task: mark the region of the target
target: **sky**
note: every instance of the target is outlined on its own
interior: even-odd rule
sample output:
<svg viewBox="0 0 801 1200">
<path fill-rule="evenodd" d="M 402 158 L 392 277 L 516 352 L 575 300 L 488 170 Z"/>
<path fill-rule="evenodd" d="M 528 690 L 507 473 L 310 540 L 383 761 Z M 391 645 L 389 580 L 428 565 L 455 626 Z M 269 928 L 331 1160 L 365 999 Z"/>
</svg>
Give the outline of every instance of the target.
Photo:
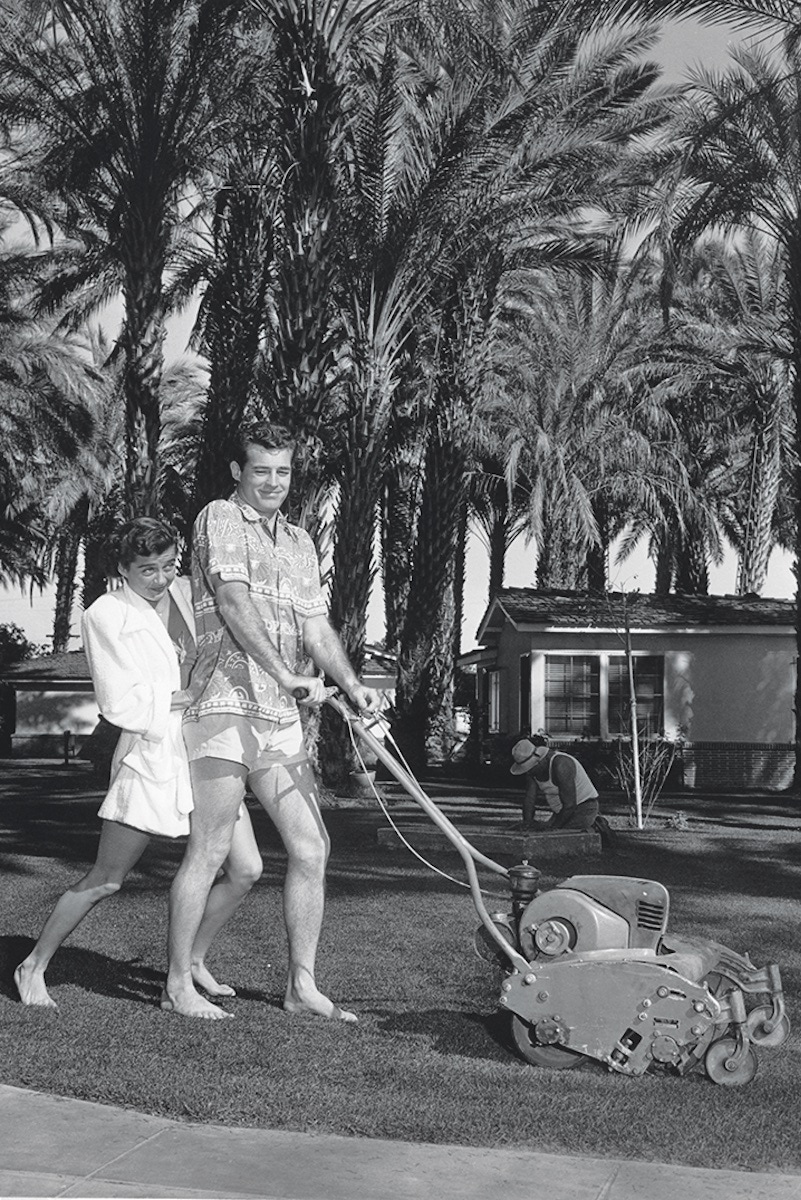
<svg viewBox="0 0 801 1200">
<path fill-rule="evenodd" d="M 706 25 L 694 20 L 673 21 L 666 25 L 659 42 L 652 53 L 654 58 L 662 64 L 666 82 L 677 82 L 690 71 L 697 67 L 720 68 L 725 65 L 730 47 L 742 41 L 743 33 L 727 24 Z"/>
<path fill-rule="evenodd" d="M 688 70 L 700 66 L 720 69 L 725 66 L 730 46 L 742 40 L 743 34 L 727 25 L 706 26 L 696 21 L 670 22 L 650 56 L 662 62 L 667 82 L 677 82 Z M 52 632 L 53 588 L 30 596 L 16 588 L 0 589 L 0 624 L 15 623 L 37 644 L 47 644 Z M 486 552 L 476 537 L 471 537 L 468 549 L 463 650 L 470 650 L 477 645 L 476 634 L 487 605 L 488 560 Z M 614 589 L 650 591 L 653 585 L 653 569 L 644 552 L 638 552 L 623 565 L 612 565 L 610 585 Z M 533 586 L 535 565 L 532 549 L 520 538 L 509 551 L 504 584 L 509 587 Z M 764 596 L 791 598 L 796 590 L 790 555 L 776 551 L 772 558 Z M 716 594 L 731 594 L 735 590 L 736 560 L 730 553 L 722 565 L 711 569 L 711 591 Z M 368 640 L 377 641 L 383 636 L 383 603 L 380 590 L 375 588 L 368 616 Z M 184 350 L 186 321 L 173 329 L 168 341 L 167 351 L 179 356 Z M 79 645 L 77 621 L 72 649 Z"/>
</svg>

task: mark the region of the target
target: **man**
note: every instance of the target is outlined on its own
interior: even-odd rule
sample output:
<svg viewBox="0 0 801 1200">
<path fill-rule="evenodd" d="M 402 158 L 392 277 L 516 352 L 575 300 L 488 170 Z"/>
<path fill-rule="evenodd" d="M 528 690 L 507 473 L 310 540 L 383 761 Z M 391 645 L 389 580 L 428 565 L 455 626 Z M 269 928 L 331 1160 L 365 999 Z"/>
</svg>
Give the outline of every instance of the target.
<svg viewBox="0 0 801 1200">
<path fill-rule="evenodd" d="M 519 740 L 512 748 L 513 763 L 510 770 L 513 775 L 526 775 L 526 791 L 523 798 L 523 830 L 534 829 L 534 818 L 538 789 L 552 813 L 545 829 L 587 830 L 593 827 L 599 816 L 598 793 L 580 762 L 569 754 L 550 748 L 546 737 L 536 733 L 531 738 Z"/>
<path fill-rule="evenodd" d="M 279 514 L 291 483 L 294 442 L 283 427 L 262 423 L 243 431 L 230 469 L 237 488 L 228 500 L 212 501 L 198 516 L 193 533 L 193 588 L 198 639 L 197 671 L 206 682 L 197 702 L 186 711 L 184 726 L 195 804 L 186 854 L 170 893 L 170 962 L 161 1007 L 185 1015 L 218 1020 L 232 1015 L 198 994 L 191 976 L 191 947 L 210 887 L 228 852 L 240 804 L 248 785 L 275 824 L 288 853 L 284 893 L 284 914 L 289 945 L 289 972 L 284 999 L 285 1010 L 355 1021 L 355 1014 L 341 1010 L 316 987 L 315 962 L 324 906 L 324 876 L 330 843 L 318 807 L 313 773 L 305 750 L 296 700 L 316 706 L 326 698 L 323 679 L 307 673 L 308 659 L 338 684 L 360 710 L 374 711 L 379 697 L 357 678 L 335 631 L 328 622 L 316 554 L 309 535 Z"/>
</svg>

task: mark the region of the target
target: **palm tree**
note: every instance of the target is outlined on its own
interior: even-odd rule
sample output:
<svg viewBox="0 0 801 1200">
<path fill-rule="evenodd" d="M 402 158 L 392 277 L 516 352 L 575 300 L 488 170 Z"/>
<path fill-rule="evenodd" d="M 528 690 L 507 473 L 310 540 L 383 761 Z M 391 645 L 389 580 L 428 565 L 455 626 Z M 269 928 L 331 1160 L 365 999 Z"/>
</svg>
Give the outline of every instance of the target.
<svg viewBox="0 0 801 1200">
<path fill-rule="evenodd" d="M 463 107 L 450 106 L 456 113 L 448 164 L 468 162 L 471 170 L 454 172 L 454 180 L 438 198 L 457 234 L 449 270 L 440 292 L 432 291 L 436 330 L 443 347 L 433 359 L 433 405 L 429 422 L 430 453 L 424 475 L 412 583 L 401 650 L 398 695 L 399 729 L 406 723 L 407 754 L 421 757 L 420 730 L 426 719 L 440 726 L 439 714 L 448 707 L 445 693 L 437 693 L 438 681 L 450 679 L 454 636 L 444 623 L 452 623 L 459 575 L 456 559 L 464 519 L 475 410 L 488 388 L 500 284 L 514 270 L 522 274 L 548 263 L 588 263 L 600 257 L 591 239 L 582 243 L 574 223 L 579 204 L 600 203 L 612 195 L 610 166 L 637 127 L 651 130 L 666 116 L 661 96 L 648 94 L 655 72 L 645 64 L 629 65 L 628 58 L 648 44 L 649 34 L 638 31 L 616 37 L 595 51 L 577 52 L 577 31 L 563 31 L 541 21 L 496 31 L 498 46 L 515 47 L 508 67 L 520 68 L 511 87 L 498 77 L 483 86 L 462 82 L 453 88 Z M 445 751 L 437 731 L 428 749 L 439 739 L 438 758 Z"/>
<path fill-rule="evenodd" d="M 265 207 L 269 200 L 268 184 L 275 170 L 267 151 L 257 139 L 253 145 L 251 129 L 238 131 L 226 159 L 222 184 L 216 194 L 211 251 L 190 279 L 192 286 L 205 273 L 207 280 L 194 337 L 209 363 L 208 395 L 203 420 L 193 487 L 192 517 L 204 504 L 225 494 L 230 487 L 231 439 L 248 413 L 253 411 L 258 399 L 272 260 L 272 221 Z"/>
<path fill-rule="evenodd" d="M 784 260 L 787 299 L 783 315 L 794 415 L 794 466 L 793 497 L 796 508 L 795 533 L 797 550 L 801 556 L 797 507 L 801 491 L 801 135 L 801 23 L 797 5 L 786 0 L 766 0 L 758 5 L 750 1 L 737 4 L 699 4 L 694 7 L 711 15 L 731 12 L 755 15 L 769 28 L 782 30 L 783 42 L 771 52 L 757 44 L 734 51 L 734 67 L 720 78 L 700 73 L 678 127 L 685 180 L 677 191 L 676 241 L 688 243 L 712 225 L 753 228 L 773 239 Z M 797 589 L 797 630 L 801 657 L 801 589 Z M 801 760 L 801 725 L 796 726 L 797 776 Z M 801 672 L 797 673 L 797 710 L 801 703 Z"/>
<path fill-rule="evenodd" d="M 476 457 L 476 468 L 472 476 L 469 505 L 471 527 L 487 551 L 489 567 L 488 574 L 488 603 L 504 585 L 507 554 L 513 543 L 526 531 L 528 507 L 526 495 L 521 488 L 510 488 L 504 474 L 502 452 L 494 429 L 479 427 Z"/>
<path fill-rule="evenodd" d="M 751 228 L 773 239 L 785 259 L 786 317 L 797 439 L 801 437 L 798 416 L 801 410 L 801 139 L 799 135 L 801 107 L 801 21 L 796 2 L 785 0 L 625 0 L 602 5 L 603 11 L 621 15 L 677 16 L 696 15 L 734 20 L 782 33 L 782 44 L 769 50 L 758 44 L 738 48 L 732 52 L 733 67 L 721 77 L 703 72 L 696 74 L 686 108 L 680 115 L 676 130 L 682 151 L 673 220 L 676 240 L 686 245 L 711 226 Z M 796 496 L 801 492 L 801 480 L 796 478 Z M 801 470 L 801 456 L 796 452 L 797 470 Z"/>
<path fill-rule="evenodd" d="M 567 12 L 594 17 L 598 22 L 632 20 L 676 19 L 697 17 L 711 22 L 728 21 L 747 29 L 780 28 L 790 40 L 801 28 L 796 0 L 598 0 L 568 0 L 564 7 Z"/>
<path fill-rule="evenodd" d="M 792 429 L 788 367 L 789 346 L 783 320 L 786 303 L 786 277 L 783 254 L 774 240 L 752 230 L 743 230 L 735 238 L 704 237 L 680 263 L 672 317 L 671 337 L 676 364 L 684 360 L 693 394 L 718 395 L 723 406 L 710 435 L 727 444 L 718 520 L 739 555 L 737 591 L 759 593 L 765 580 L 770 553 L 777 540 L 776 516 L 782 475 L 791 454 Z"/>
<path fill-rule="evenodd" d="M 0 412 L 0 539 L 3 549 L 0 579 L 42 584 L 46 581 L 48 556 L 55 528 L 49 504 L 50 497 L 61 497 L 71 472 L 91 467 L 85 452 L 95 434 L 95 406 L 102 384 L 83 343 L 70 334 L 57 330 L 55 320 L 31 316 L 31 265 L 26 254 L 8 254 L 0 257 L 0 378 L 3 386 Z M 55 636 L 60 644 L 60 627 Z"/>
<path fill-rule="evenodd" d="M 507 480 L 528 493 L 528 528 L 537 548 L 537 586 L 542 587 L 605 589 L 609 547 L 632 521 L 663 521 L 665 512 L 675 511 L 683 491 L 681 469 L 671 449 L 672 423 L 650 387 L 649 364 L 662 331 L 656 306 L 657 268 L 646 244 L 633 254 L 618 237 L 607 245 L 605 273 L 588 278 L 543 271 L 514 281 L 504 301 L 514 320 L 507 321 L 498 367 L 506 400 L 495 400 L 486 417 L 505 444 Z"/>
<path fill-rule="evenodd" d="M 460 634 L 459 571 L 474 438 L 475 411 L 482 387 L 480 352 L 476 352 L 471 334 L 480 348 L 489 344 L 485 334 L 487 300 L 491 303 L 502 258 L 498 254 L 494 279 L 490 272 L 466 282 L 464 291 L 454 290 L 449 311 L 439 312 L 438 351 L 434 366 L 436 383 L 426 423 L 420 499 L 411 559 L 411 575 L 399 647 L 395 734 L 410 761 L 442 765 L 451 749 L 454 668 Z M 485 303 L 471 293 L 471 286 L 485 286 Z"/>
<path fill-rule="evenodd" d="M 230 0 L 61 0 L 52 24 L 43 31 L 34 15 L 6 25 L 0 56 L 4 110 L 19 132 L 16 167 L 23 174 L 34 174 L 58 201 L 61 228 L 88 247 L 93 270 L 116 269 L 125 307 L 122 334 L 126 448 L 126 508 L 129 513 L 157 512 L 159 501 L 159 390 L 162 372 L 165 310 L 164 286 L 172 236 L 190 185 L 204 176 L 210 151 L 224 135 L 232 98 L 227 68 L 238 4 Z"/>
</svg>

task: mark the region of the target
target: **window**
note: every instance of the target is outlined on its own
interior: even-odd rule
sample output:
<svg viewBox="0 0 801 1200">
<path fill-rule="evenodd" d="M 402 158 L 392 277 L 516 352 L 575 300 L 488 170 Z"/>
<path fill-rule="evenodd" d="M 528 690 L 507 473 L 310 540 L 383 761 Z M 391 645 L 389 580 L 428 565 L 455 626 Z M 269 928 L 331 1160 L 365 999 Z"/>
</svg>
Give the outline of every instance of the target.
<svg viewBox="0 0 801 1200">
<path fill-rule="evenodd" d="M 647 737 L 661 735 L 664 727 L 664 659 L 660 656 L 634 656 L 633 663 L 635 692 L 637 697 L 637 720 L 640 733 Z M 611 736 L 630 735 L 631 727 L 629 701 L 628 665 L 625 655 L 616 655 L 609 658 L 608 675 L 608 729 Z"/>
<path fill-rule="evenodd" d="M 545 667 L 545 728 L 549 736 L 600 737 L 600 664 L 598 656 L 547 656 Z"/>
<path fill-rule="evenodd" d="M 500 729 L 500 671 L 494 670 L 488 672 L 488 733 L 497 733 Z"/>
<path fill-rule="evenodd" d="M 528 730 L 531 726 L 531 654 L 527 654 L 520 657 L 519 666 L 519 729 Z"/>
</svg>

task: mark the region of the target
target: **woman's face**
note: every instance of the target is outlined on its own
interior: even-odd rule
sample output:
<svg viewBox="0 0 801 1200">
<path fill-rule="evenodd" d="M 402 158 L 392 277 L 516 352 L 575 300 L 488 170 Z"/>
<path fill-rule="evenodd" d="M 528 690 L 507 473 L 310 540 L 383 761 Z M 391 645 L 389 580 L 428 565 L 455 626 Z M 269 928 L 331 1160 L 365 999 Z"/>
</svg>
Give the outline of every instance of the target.
<svg viewBox="0 0 801 1200">
<path fill-rule="evenodd" d="M 150 556 L 136 556 L 128 566 L 118 565 L 119 573 L 131 589 L 138 595 L 153 605 L 157 604 L 165 595 L 176 574 L 177 558 L 177 548 L 173 546 L 158 554 Z"/>
</svg>

